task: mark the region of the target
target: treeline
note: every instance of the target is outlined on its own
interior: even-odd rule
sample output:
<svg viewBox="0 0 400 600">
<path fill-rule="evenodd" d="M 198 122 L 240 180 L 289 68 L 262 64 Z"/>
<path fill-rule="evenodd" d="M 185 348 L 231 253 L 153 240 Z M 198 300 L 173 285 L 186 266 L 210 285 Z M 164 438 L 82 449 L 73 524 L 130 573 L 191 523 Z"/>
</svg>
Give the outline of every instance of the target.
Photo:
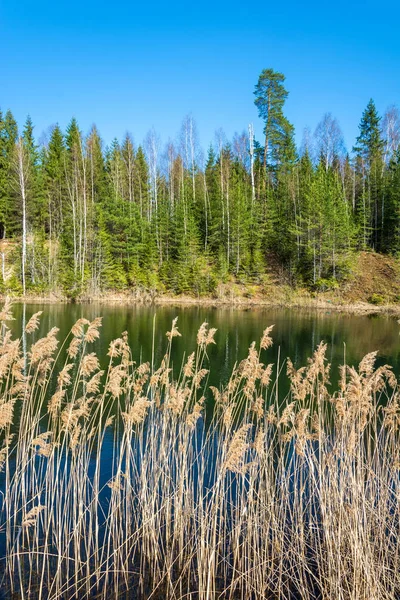
<svg viewBox="0 0 400 600">
<path fill-rule="evenodd" d="M 151 130 L 143 144 L 136 148 L 130 135 L 105 148 L 95 125 L 85 137 L 74 118 L 64 133 L 57 124 L 38 145 L 29 116 L 21 133 L 11 112 L 0 113 L 0 235 L 1 265 L 0 289 L 19 293 L 62 290 L 71 295 L 140 286 L 147 289 L 166 289 L 175 293 L 213 294 L 220 282 L 266 283 L 269 265 L 279 268 L 288 283 L 321 289 L 332 287 L 348 272 L 353 250 L 365 249 L 397 254 L 400 250 L 400 114 L 393 106 L 381 117 L 371 99 L 362 115 L 357 140 L 350 154 L 345 150 L 339 124 L 329 113 L 324 116 L 313 135 L 306 132 L 300 149 L 295 148 L 294 129 L 283 112 L 287 93 L 284 76 L 270 69 L 262 71 L 255 89 L 255 103 L 265 127 L 262 144 L 255 140 L 252 126 L 229 142 L 220 130 L 204 158 L 198 143 L 194 118 L 186 117 L 177 142 L 162 148 L 157 134 Z"/>
</svg>

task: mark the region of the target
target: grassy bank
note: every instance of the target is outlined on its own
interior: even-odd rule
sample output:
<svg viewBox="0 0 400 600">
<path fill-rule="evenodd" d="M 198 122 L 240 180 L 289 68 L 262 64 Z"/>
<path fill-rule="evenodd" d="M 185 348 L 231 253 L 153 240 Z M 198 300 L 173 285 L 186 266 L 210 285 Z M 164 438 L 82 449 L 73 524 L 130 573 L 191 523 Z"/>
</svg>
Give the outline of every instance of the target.
<svg viewBox="0 0 400 600">
<path fill-rule="evenodd" d="M 353 266 L 346 277 L 341 282 L 322 281 L 314 288 L 288 285 L 284 275 L 271 269 L 262 285 L 240 283 L 234 279 L 224 284 L 219 284 L 213 294 L 199 296 L 188 294 L 176 295 L 165 289 L 139 287 L 134 287 L 120 291 L 94 291 L 77 294 L 72 298 L 61 291 L 49 293 L 30 293 L 23 297 L 15 295 L 15 300 L 38 303 L 55 303 L 66 302 L 128 305 L 133 304 L 230 306 L 237 307 L 281 307 L 314 309 L 328 311 L 338 311 L 355 314 L 379 313 L 400 315 L 400 270 L 398 260 L 394 258 L 372 252 L 361 252 L 354 256 Z"/>
<path fill-rule="evenodd" d="M 258 307 L 305 309 L 341 312 L 349 314 L 379 314 L 400 315 L 400 304 L 394 303 L 372 304 L 371 302 L 357 301 L 352 302 L 340 297 L 333 297 L 329 294 L 311 294 L 304 290 L 293 291 L 277 287 L 274 291 L 274 295 L 270 297 L 261 296 L 250 298 L 245 294 L 226 295 L 222 297 L 195 297 L 187 295 L 176 296 L 167 294 L 157 295 L 149 302 L 146 296 L 142 300 L 138 294 L 122 293 L 115 293 L 111 292 L 97 295 L 80 297 L 79 302 L 84 303 L 113 304 L 117 305 L 148 304 L 176 306 L 202 306 L 243 308 Z"/>
<path fill-rule="evenodd" d="M 22 340 L 12 340 L 6 325 L 12 316 L 9 304 L 1 312 L 0 366 L 1 388 L 0 411 L 1 452 L 0 536 L 3 572 L 1 587 L 5 597 L 45 599 L 88 598 L 251 599 L 290 599 L 391 600 L 400 594 L 400 562 L 398 538 L 400 524 L 399 437 L 400 413 L 397 382 L 389 366 L 375 368 L 375 354 L 366 355 L 357 368 L 342 366 L 339 391 L 330 393 L 326 347 L 322 342 L 306 366 L 296 371 L 289 359 L 284 366 L 292 388 L 288 397 L 282 400 L 268 360 L 272 327 L 266 329 L 259 342 L 252 345 L 224 388 L 208 388 L 207 352 L 216 332 L 203 323 L 178 375 L 172 373 L 171 346 L 179 335 L 176 319 L 166 337 L 165 354 L 160 365 L 133 364 L 127 334 L 109 344 L 107 369 L 103 372 L 90 346 L 100 335 L 101 319 L 77 321 L 60 349 L 55 328 L 24 352 L 38 325 L 39 314 L 32 316 Z M 65 363 L 54 373 L 55 358 L 65 354 Z"/>
<path fill-rule="evenodd" d="M 370 302 L 358 301 L 351 302 L 341 297 L 333 297 L 329 294 L 311 294 L 304 290 L 295 291 L 277 287 L 271 297 L 260 296 L 249 298 L 247 294 L 224 295 L 223 297 L 196 297 L 188 295 L 151 294 L 136 290 L 132 292 L 107 292 L 90 295 L 84 294 L 75 299 L 72 303 L 79 304 L 118 305 L 123 306 L 143 305 L 170 306 L 202 306 L 236 308 L 283 308 L 317 310 L 328 312 L 340 312 L 350 314 L 382 314 L 400 316 L 400 303 L 392 303 L 374 304 Z M 72 300 L 61 294 L 47 295 L 28 294 L 24 296 L 12 296 L 13 301 L 37 304 L 70 304 Z M 6 297 L 0 295 L 0 301 L 5 301 Z"/>
</svg>

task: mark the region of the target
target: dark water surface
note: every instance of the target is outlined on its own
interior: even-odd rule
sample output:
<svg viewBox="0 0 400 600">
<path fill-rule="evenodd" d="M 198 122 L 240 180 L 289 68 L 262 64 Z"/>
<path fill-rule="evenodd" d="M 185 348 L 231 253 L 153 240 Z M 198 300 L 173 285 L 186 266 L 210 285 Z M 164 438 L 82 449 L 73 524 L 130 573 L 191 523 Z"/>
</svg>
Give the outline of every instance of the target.
<svg viewBox="0 0 400 600">
<path fill-rule="evenodd" d="M 20 304 L 12 307 L 16 320 L 9 325 L 16 336 L 20 336 L 24 325 L 35 311 L 43 310 L 40 329 L 28 338 L 28 349 L 32 339 L 38 339 L 55 325 L 60 329 L 58 339 L 62 341 L 78 318 L 84 317 L 90 320 L 98 316 L 104 317 L 100 340 L 90 346 L 90 351 L 96 351 L 103 366 L 107 363 L 106 356 L 110 341 L 120 336 L 123 331 L 127 331 L 134 360 L 138 362 L 151 361 L 152 355 L 154 325 L 154 365 L 158 366 L 165 352 L 167 345 L 166 331 L 170 330 L 173 318 L 178 316 L 178 327 L 183 337 L 174 338 L 172 357 L 174 365 L 174 374 L 178 375 L 182 359 L 195 349 L 197 331 L 203 320 L 218 329 L 215 338 L 217 344 L 209 347 L 209 364 L 204 365 L 210 369 L 209 383 L 216 386 L 227 381 L 234 365 L 246 357 L 248 348 L 253 340 L 258 344 L 264 328 L 274 323 L 273 337 L 274 346 L 262 355 L 262 361 L 281 365 L 288 355 L 297 367 L 304 365 L 321 340 L 328 343 L 327 358 L 332 364 L 332 383 L 334 387 L 338 377 L 338 365 L 343 364 L 345 355 L 347 364 L 356 366 L 367 352 L 378 351 L 377 364 L 391 364 L 396 375 L 400 375 L 400 328 L 396 318 L 381 315 L 359 316 L 329 312 L 255 308 L 241 309 L 235 308 L 147 306 L 121 306 L 56 304 L 52 305 Z M 283 384 L 282 393 L 287 390 Z"/>
</svg>

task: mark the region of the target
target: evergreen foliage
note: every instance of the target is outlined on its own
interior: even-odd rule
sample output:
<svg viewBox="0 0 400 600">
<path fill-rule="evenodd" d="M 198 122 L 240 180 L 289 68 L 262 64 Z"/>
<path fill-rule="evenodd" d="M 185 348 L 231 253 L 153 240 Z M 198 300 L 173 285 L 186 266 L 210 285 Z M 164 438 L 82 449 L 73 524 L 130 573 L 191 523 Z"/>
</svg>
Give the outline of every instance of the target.
<svg viewBox="0 0 400 600">
<path fill-rule="evenodd" d="M 267 68 L 260 75 L 255 91 L 255 104 L 264 123 L 264 146 L 243 132 L 228 143 L 220 131 L 217 144 L 210 147 L 203 166 L 192 116 L 184 120 L 177 148 L 170 142 L 163 155 L 155 132 L 150 132 L 144 146 L 136 146 L 128 133 L 121 142 L 115 139 L 106 149 L 95 125 L 85 137 L 74 118 L 64 132 L 55 124 L 46 144 L 39 146 L 35 138 L 33 121 L 28 117 L 21 133 L 11 112 L 0 113 L 0 218 L 1 290 L 21 291 L 23 283 L 27 291 L 63 291 L 71 295 L 134 287 L 166 289 L 178 293 L 213 294 L 220 283 L 233 281 L 258 284 L 264 282 L 270 265 L 278 266 L 290 285 L 301 283 L 317 289 L 335 284 L 344 274 L 352 251 L 369 248 L 388 253 L 400 254 L 400 157 L 398 112 L 392 107 L 382 121 L 372 99 L 364 111 L 352 157 L 345 153 L 340 126 L 328 112 L 316 129 L 316 157 L 308 143 L 300 156 L 294 142 L 294 128 L 282 111 L 288 94 L 284 75 Z M 21 196 L 17 157 L 22 158 L 24 190 Z"/>
</svg>

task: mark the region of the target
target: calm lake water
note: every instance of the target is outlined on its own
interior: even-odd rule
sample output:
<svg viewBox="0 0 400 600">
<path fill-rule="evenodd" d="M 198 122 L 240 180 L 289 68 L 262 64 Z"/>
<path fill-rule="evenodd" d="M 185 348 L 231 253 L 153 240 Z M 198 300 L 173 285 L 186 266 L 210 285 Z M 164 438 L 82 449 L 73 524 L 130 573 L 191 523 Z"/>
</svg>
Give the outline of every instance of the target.
<svg viewBox="0 0 400 600">
<path fill-rule="evenodd" d="M 54 326 L 59 327 L 58 339 L 62 341 L 78 318 L 83 317 L 91 320 L 97 316 L 103 316 L 103 325 L 100 339 L 90 347 L 90 351 L 96 351 L 102 363 L 106 364 L 106 356 L 109 343 L 124 331 L 128 332 L 134 360 L 138 362 L 151 360 L 153 341 L 153 324 L 155 332 L 154 340 L 155 366 L 159 365 L 167 346 L 166 332 L 170 329 L 173 318 L 178 316 L 178 327 L 183 337 L 174 338 L 172 356 L 176 376 L 184 356 L 195 350 L 197 330 L 203 321 L 218 329 L 215 338 L 217 344 L 209 347 L 209 364 L 204 366 L 210 369 L 209 383 L 216 386 L 227 381 L 234 365 L 247 356 L 248 347 L 254 339 L 258 343 L 265 327 L 274 324 L 273 336 L 274 346 L 262 355 L 263 361 L 282 365 L 282 361 L 289 356 L 297 367 L 304 366 L 321 339 L 328 343 L 327 359 L 332 363 L 332 383 L 334 387 L 338 377 L 338 366 L 343 363 L 345 351 L 347 364 L 356 366 L 365 354 L 372 351 L 378 351 L 378 364 L 390 363 L 396 375 L 400 375 L 400 328 L 395 317 L 383 316 L 358 316 L 327 312 L 256 308 L 242 309 L 233 308 L 193 307 L 76 305 L 58 305 L 20 304 L 13 307 L 15 321 L 10 324 L 15 335 L 20 336 L 24 325 L 34 312 L 43 310 L 40 330 L 29 338 L 38 339 Z M 288 390 L 283 382 L 282 395 Z"/>
</svg>

